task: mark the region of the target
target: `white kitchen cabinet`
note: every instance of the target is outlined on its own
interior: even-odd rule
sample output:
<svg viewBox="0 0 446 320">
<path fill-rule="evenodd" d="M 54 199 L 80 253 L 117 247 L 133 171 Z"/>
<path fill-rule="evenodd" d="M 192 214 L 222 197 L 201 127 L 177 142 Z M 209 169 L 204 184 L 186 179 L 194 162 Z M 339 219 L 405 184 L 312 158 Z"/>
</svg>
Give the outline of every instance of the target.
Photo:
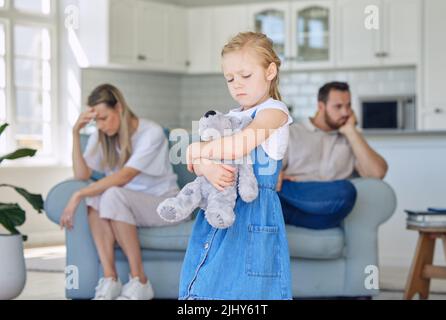
<svg viewBox="0 0 446 320">
<path fill-rule="evenodd" d="M 446 1 L 442 0 L 429 0 L 424 2 L 424 17 L 423 22 L 424 26 L 423 43 L 423 58 L 421 66 L 421 78 L 422 102 L 420 113 L 422 116 L 421 124 L 423 129 L 441 129 L 446 130 L 446 98 L 444 86 L 445 82 L 446 66 L 445 51 L 446 53 L 446 43 L 444 31 L 444 14 L 446 11 Z"/>
<path fill-rule="evenodd" d="M 386 0 L 384 3 L 384 18 L 382 50 L 384 55 L 383 64 L 388 65 L 413 65 L 418 64 L 420 55 L 421 31 L 421 4 L 420 0 Z"/>
<path fill-rule="evenodd" d="M 212 60 L 212 9 L 211 7 L 200 8 L 188 9 L 187 18 L 188 16 L 188 32 L 189 56 L 188 69 L 189 73 L 195 74 L 211 72 L 213 68 L 211 60 Z"/>
<path fill-rule="evenodd" d="M 138 60 L 136 55 L 137 49 L 137 2 L 133 0 L 110 0 L 110 31 L 109 35 L 110 47 L 110 60 L 125 63 L 134 63 Z"/>
<path fill-rule="evenodd" d="M 381 0 L 339 0 L 337 3 L 337 25 L 338 45 L 337 64 L 340 66 L 355 66 L 380 65 L 380 60 L 379 56 L 380 50 L 380 31 L 375 29 L 368 29 L 365 25 L 366 14 L 364 12 L 366 7 L 370 5 L 380 7 Z"/>
<path fill-rule="evenodd" d="M 162 4 L 139 1 L 139 4 L 137 8 L 137 38 L 138 48 L 137 55 L 138 59 L 141 63 L 157 67 L 163 67 L 167 66 L 168 60 L 168 49 L 167 44 L 169 40 L 167 39 L 168 31 L 168 7 Z"/>
<path fill-rule="evenodd" d="M 291 49 L 292 69 L 312 68 L 313 67 L 330 67 L 334 65 L 334 34 L 333 30 L 334 22 L 334 2 L 329 0 L 322 1 L 306 1 L 292 2 L 291 7 Z"/>
<path fill-rule="evenodd" d="M 291 68 L 292 53 L 291 36 L 291 18 L 290 14 L 291 4 L 290 2 L 273 2 L 271 3 L 252 4 L 248 6 L 249 22 L 249 29 L 256 32 L 261 32 L 265 34 L 273 41 L 275 50 L 282 62 L 282 70 Z"/>
<path fill-rule="evenodd" d="M 428 111 L 423 113 L 422 116 L 422 123 L 423 129 L 428 130 L 446 130 L 446 108 L 436 108 L 438 109 Z"/>
<path fill-rule="evenodd" d="M 221 51 L 224 45 L 234 36 L 238 33 L 248 30 L 248 25 L 247 6 L 243 5 L 231 5 L 229 6 L 220 6 L 210 7 L 192 8 L 188 10 L 189 42 L 189 61 L 190 65 L 188 71 L 193 74 L 202 73 L 216 73 L 221 72 Z"/>
<path fill-rule="evenodd" d="M 178 6 L 168 5 L 141 0 L 95 0 L 95 5 L 91 6 L 91 1 L 85 0 L 79 0 L 80 16 L 79 42 L 88 60 L 90 66 L 97 67 L 116 67 L 121 68 L 181 72 L 186 69 L 187 56 L 186 41 L 187 26 L 184 9 Z"/>
<path fill-rule="evenodd" d="M 337 33 L 338 37 L 337 64 L 342 67 L 359 66 L 412 65 L 416 65 L 419 60 L 419 50 L 421 22 L 420 0 L 337 0 Z M 365 22 L 377 21 L 377 29 Z M 377 12 L 376 19 L 368 19 Z M 369 7 L 373 11 L 365 11 Z"/>
<path fill-rule="evenodd" d="M 240 32 L 248 31 L 249 27 L 248 22 L 248 9 L 246 5 L 232 5 L 230 6 L 222 6 L 214 7 L 212 12 L 213 16 L 212 21 L 213 34 L 212 45 L 211 62 L 213 67 L 213 71 L 221 72 L 221 52 L 224 46 L 229 40 Z"/>
<path fill-rule="evenodd" d="M 167 38 L 168 42 L 167 45 L 169 57 L 169 63 L 174 70 L 181 71 L 185 72 L 187 70 L 188 56 L 188 39 L 187 18 L 187 14 L 185 9 L 181 7 L 172 6 L 169 8 L 168 21 L 169 26 L 168 29 Z"/>
</svg>

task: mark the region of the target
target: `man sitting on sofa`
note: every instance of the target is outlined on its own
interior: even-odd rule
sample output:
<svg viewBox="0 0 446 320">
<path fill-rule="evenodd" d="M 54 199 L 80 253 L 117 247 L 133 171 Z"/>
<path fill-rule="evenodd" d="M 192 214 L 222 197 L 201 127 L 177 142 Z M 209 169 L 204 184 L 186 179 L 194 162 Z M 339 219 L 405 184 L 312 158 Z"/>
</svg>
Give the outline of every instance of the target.
<svg viewBox="0 0 446 320">
<path fill-rule="evenodd" d="M 375 151 L 368 144 L 361 133 L 356 127 L 356 118 L 351 106 L 351 96 L 348 83 L 340 82 L 330 82 L 320 88 L 318 96 L 318 110 L 315 116 L 290 126 L 290 138 L 287 154 L 284 159 L 282 172 L 277 187 L 281 201 L 285 222 L 296 226 L 315 229 L 323 229 L 337 227 L 352 209 L 356 200 L 356 190 L 348 178 L 352 177 L 355 171 L 362 177 L 383 179 L 387 172 L 388 166 L 385 160 Z"/>
</svg>

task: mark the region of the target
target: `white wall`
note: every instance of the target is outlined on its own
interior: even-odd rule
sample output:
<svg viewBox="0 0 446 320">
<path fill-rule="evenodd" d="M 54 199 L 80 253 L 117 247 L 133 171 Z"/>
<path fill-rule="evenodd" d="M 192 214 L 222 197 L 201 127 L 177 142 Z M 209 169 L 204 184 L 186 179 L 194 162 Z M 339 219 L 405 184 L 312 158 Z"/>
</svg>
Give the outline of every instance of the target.
<svg viewBox="0 0 446 320">
<path fill-rule="evenodd" d="M 379 232 L 379 249 L 381 265 L 390 266 L 410 266 L 415 251 L 418 232 L 406 230 L 406 216 L 405 209 L 413 209 L 424 210 L 431 206 L 446 207 L 446 190 L 445 186 L 446 176 L 446 133 L 433 136 L 429 134 L 402 136 L 371 136 L 367 138 L 370 143 L 389 162 L 389 172 L 385 179 L 395 190 L 398 202 L 396 211 L 392 218 L 383 225 Z M 435 256 L 436 263 L 445 264 L 444 252 L 440 241 L 437 241 Z"/>
<path fill-rule="evenodd" d="M 58 244 L 64 243 L 64 233 L 43 214 L 39 214 L 19 195 L 13 189 L 5 188 L 0 189 L 0 202 L 9 203 L 18 203 L 26 212 L 27 219 L 24 225 L 17 228 L 23 233 L 28 235 L 28 241 L 24 243 L 26 247 L 31 247 Z M 38 194 L 42 194 L 44 200 L 48 192 L 52 186 L 72 176 L 72 170 L 68 167 L 50 167 L 28 168 L 19 168 L 10 167 L 6 168 L 0 168 L 0 182 L 14 185 L 24 188 L 32 193 Z M 0 233 L 5 233 L 1 228 Z"/>
</svg>

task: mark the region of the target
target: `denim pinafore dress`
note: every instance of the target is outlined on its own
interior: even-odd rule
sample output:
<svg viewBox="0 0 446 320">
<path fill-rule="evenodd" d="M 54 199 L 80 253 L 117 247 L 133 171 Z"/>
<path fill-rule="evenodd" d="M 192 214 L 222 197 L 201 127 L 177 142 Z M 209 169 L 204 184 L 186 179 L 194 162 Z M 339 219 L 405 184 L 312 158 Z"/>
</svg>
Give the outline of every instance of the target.
<svg viewBox="0 0 446 320">
<path fill-rule="evenodd" d="M 179 300 L 198 299 L 247 300 L 273 300 L 292 299 L 289 251 L 281 205 L 275 189 L 282 162 L 270 159 L 260 145 L 251 154 L 254 172 L 259 186 L 259 193 L 257 199 L 250 203 L 245 203 L 239 196 L 236 201 L 235 210 L 236 218 L 234 224 L 226 229 L 217 229 L 212 227 L 205 218 L 204 211 L 200 210 L 197 216 L 189 242 L 182 268 L 179 289 Z"/>
</svg>

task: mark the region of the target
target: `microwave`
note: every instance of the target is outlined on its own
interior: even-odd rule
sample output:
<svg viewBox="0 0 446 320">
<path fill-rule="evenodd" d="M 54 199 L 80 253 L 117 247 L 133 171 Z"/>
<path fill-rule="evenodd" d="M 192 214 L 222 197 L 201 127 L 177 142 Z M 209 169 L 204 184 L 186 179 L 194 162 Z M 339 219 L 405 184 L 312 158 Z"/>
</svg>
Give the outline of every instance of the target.
<svg viewBox="0 0 446 320">
<path fill-rule="evenodd" d="M 361 118 L 361 125 L 363 129 L 378 130 L 382 129 L 393 130 L 416 130 L 416 103 L 415 96 L 396 96 L 390 97 L 364 97 L 360 98 Z"/>
</svg>

